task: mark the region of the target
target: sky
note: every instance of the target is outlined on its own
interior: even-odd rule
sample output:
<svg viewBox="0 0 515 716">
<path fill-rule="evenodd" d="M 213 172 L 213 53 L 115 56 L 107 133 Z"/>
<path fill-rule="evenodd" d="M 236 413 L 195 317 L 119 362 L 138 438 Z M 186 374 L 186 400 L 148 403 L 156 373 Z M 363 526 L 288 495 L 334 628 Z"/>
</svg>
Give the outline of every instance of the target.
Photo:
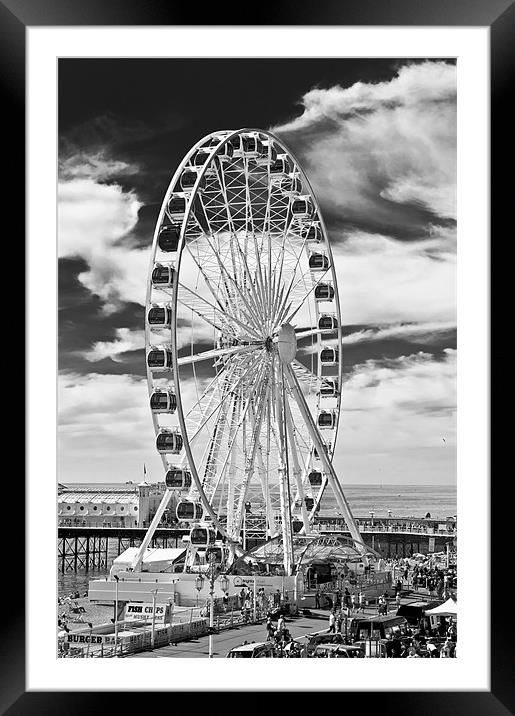
<svg viewBox="0 0 515 716">
<path fill-rule="evenodd" d="M 250 127 L 272 130 L 292 149 L 310 179 L 328 230 L 338 279 L 343 327 L 344 378 L 340 431 L 333 462 L 343 484 L 456 484 L 456 67 L 452 60 L 194 59 L 67 59 L 59 61 L 58 254 L 59 270 L 58 481 L 65 483 L 140 480 L 145 463 L 149 482 L 164 479 L 148 404 L 144 343 L 144 304 L 153 230 L 168 183 L 186 151 L 203 136 L 216 130 Z"/>
</svg>

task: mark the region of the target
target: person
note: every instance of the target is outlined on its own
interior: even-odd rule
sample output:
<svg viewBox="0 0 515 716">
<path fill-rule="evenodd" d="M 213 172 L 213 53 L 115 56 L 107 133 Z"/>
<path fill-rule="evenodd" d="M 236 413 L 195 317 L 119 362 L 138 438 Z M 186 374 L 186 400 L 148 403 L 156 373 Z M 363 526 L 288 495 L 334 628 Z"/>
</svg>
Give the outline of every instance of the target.
<svg viewBox="0 0 515 716">
<path fill-rule="evenodd" d="M 285 627 L 285 621 L 283 616 L 281 615 L 278 620 L 277 627 L 277 629 L 281 635 L 283 634 Z"/>
<path fill-rule="evenodd" d="M 419 655 L 414 647 L 410 647 L 408 650 L 407 658 L 420 658 L 420 653 Z"/>
<path fill-rule="evenodd" d="M 365 600 L 364 599 L 364 595 L 362 591 L 359 591 L 358 598 L 358 611 L 361 611 L 363 614 L 364 612 L 364 604 Z"/>
<path fill-rule="evenodd" d="M 320 607 L 320 590 L 318 586 L 315 593 L 315 608 L 319 609 Z"/>
<path fill-rule="evenodd" d="M 331 633 L 335 633 L 336 618 L 335 615 L 334 608 L 330 611 L 329 618 L 329 632 Z"/>
<path fill-rule="evenodd" d="M 437 647 L 433 638 L 430 638 L 427 643 L 427 649 L 430 658 L 438 658 L 439 656 L 439 652 Z"/>
<path fill-rule="evenodd" d="M 270 616 L 269 617 L 268 615 L 266 624 L 267 636 L 267 641 L 272 641 L 274 636 L 275 629 Z"/>
<path fill-rule="evenodd" d="M 244 607 L 245 595 L 245 591 L 244 587 L 242 587 L 239 594 L 240 606 L 241 609 L 245 608 Z"/>
<path fill-rule="evenodd" d="M 388 633 L 385 645 L 386 658 L 393 658 L 393 642 L 392 635 Z"/>
<path fill-rule="evenodd" d="M 348 588 L 346 586 L 344 594 L 344 602 L 346 607 L 350 608 L 351 604 L 351 596 Z"/>
<path fill-rule="evenodd" d="M 401 605 L 401 597 L 400 593 L 397 593 L 395 600 L 396 601 L 396 605 L 397 609 L 399 609 Z"/>
<path fill-rule="evenodd" d="M 223 609 L 225 613 L 228 611 L 228 607 L 229 599 L 228 595 L 226 591 L 224 591 L 222 600 L 223 604 Z"/>
<path fill-rule="evenodd" d="M 354 611 L 356 607 L 356 596 L 354 592 L 351 595 L 351 609 L 354 613 Z"/>
<path fill-rule="evenodd" d="M 274 604 L 275 607 L 279 607 L 281 603 L 281 594 L 279 589 L 278 588 L 274 594 L 273 600 Z"/>
<path fill-rule="evenodd" d="M 335 623 L 335 629 L 336 633 L 341 633 L 342 621 L 343 621 L 342 616 L 342 614 L 341 609 L 336 616 Z"/>
</svg>

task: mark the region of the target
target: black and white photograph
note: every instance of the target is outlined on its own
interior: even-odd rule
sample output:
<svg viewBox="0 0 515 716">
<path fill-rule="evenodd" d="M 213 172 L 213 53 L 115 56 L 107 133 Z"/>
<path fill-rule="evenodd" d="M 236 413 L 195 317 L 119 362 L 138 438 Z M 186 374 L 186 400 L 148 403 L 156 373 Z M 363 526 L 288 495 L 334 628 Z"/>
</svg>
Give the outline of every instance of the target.
<svg viewBox="0 0 515 716">
<path fill-rule="evenodd" d="M 460 658 L 458 630 L 457 389 L 457 200 L 456 59 L 451 57 L 377 58 L 63 58 L 58 61 L 58 298 L 57 583 L 57 657 L 66 659 L 229 658 Z"/>
</svg>

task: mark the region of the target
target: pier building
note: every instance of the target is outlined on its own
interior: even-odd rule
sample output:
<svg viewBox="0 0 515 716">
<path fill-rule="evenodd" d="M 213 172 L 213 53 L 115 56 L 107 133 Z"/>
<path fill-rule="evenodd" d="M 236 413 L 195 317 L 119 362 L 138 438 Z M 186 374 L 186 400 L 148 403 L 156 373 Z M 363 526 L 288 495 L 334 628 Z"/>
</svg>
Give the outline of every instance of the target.
<svg viewBox="0 0 515 716">
<path fill-rule="evenodd" d="M 67 485 L 60 484 L 58 490 L 58 527 L 119 528 L 144 528 L 149 525 L 155 514 L 163 495 L 165 488 L 164 483 L 150 484 L 143 480 L 140 484 L 131 482 L 121 483 L 71 483 Z M 170 526 L 174 523 L 176 505 L 173 498 L 161 521 L 162 526 Z"/>
</svg>

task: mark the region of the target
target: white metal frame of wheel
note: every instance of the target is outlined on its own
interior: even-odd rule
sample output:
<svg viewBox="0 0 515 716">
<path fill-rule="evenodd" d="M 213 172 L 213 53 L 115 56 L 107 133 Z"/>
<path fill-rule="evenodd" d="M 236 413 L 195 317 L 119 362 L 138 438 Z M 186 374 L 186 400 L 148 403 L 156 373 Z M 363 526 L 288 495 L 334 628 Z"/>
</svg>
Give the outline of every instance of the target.
<svg viewBox="0 0 515 716">
<path fill-rule="evenodd" d="M 357 545 L 363 543 L 332 462 L 338 429 L 342 380 L 341 323 L 336 272 L 324 222 L 311 186 L 298 161 L 279 138 L 269 132 L 253 129 L 209 133 L 189 150 L 171 180 L 158 217 L 152 246 L 146 304 L 146 341 L 148 386 L 155 432 L 166 475 L 184 476 L 180 485 L 169 484 L 132 567 L 137 570 L 173 493 L 179 500 L 177 514 L 189 513 L 189 526 L 205 529 L 206 543 L 189 544 L 190 565 L 195 553 L 215 544 L 228 546 L 228 562 L 243 553 L 241 536 L 248 502 L 253 512 L 264 515 L 265 539 L 282 534 L 284 570 L 289 575 L 294 568 L 293 531 L 308 535 L 325 490 L 329 487 Z"/>
</svg>

